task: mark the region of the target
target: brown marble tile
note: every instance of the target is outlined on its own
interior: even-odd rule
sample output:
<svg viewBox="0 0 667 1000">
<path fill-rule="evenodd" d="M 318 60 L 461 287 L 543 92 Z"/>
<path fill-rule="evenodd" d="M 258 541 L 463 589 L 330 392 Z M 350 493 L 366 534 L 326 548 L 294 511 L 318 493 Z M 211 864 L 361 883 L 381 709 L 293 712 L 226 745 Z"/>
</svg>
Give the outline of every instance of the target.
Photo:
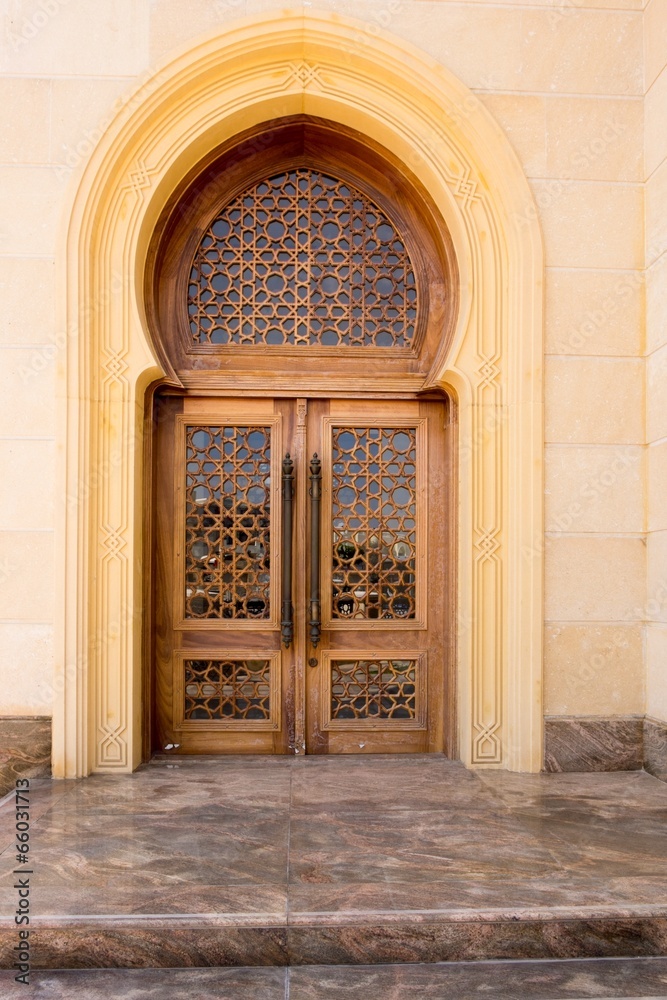
<svg viewBox="0 0 667 1000">
<path fill-rule="evenodd" d="M 646 717 L 644 721 L 643 735 L 644 739 L 644 768 L 652 775 L 667 783 L 667 723 L 657 721 Z"/>
<path fill-rule="evenodd" d="M 134 1000 L 245 1000 L 286 1000 L 286 970 L 282 968 L 190 968 L 186 969 L 136 969 L 37 971 L 32 974 L 30 986 L 17 988 L 10 973 L 0 972 L 0 990 L 3 996 L 13 997 L 15 992 L 17 1000 Z"/>
<path fill-rule="evenodd" d="M 256 831 L 257 840 L 263 844 L 268 842 L 269 834 L 278 837 L 278 830 L 267 830 L 267 826 L 286 826 L 289 819 L 289 807 L 265 803 L 261 805 L 207 803 L 203 805 L 193 796 L 193 806 L 177 808 L 168 812 L 150 809 L 150 799 L 146 798 L 131 811 L 119 811 L 112 816 L 108 812 L 85 808 L 79 799 L 71 796 L 56 803 L 39 820 L 37 834 L 45 844 L 49 839 L 62 838 L 65 829 L 71 837 L 84 839 L 104 828 L 106 835 L 150 837 L 153 830 L 155 839 L 162 840 L 166 837 L 197 839 L 215 831 L 223 835 L 242 839 Z"/>
<path fill-rule="evenodd" d="M 29 797 L 29 809 L 31 826 L 35 826 L 41 817 L 59 800 L 65 796 L 77 782 L 64 780 L 58 781 L 48 778 L 30 778 Z M 16 823 L 16 800 L 13 788 L 0 805 L 0 853 L 15 843 Z"/>
<path fill-rule="evenodd" d="M 571 772 L 639 770 L 643 767 L 643 720 L 638 717 L 616 718 L 567 718 L 552 717 L 545 719 L 545 772 Z"/>
<path fill-rule="evenodd" d="M 184 920 L 88 918 L 84 921 L 64 921 L 34 924 L 30 933 L 32 969 L 119 968 L 172 968 L 222 966 L 284 966 L 288 964 L 285 927 L 230 927 L 211 918 Z M 0 968 L 11 969 L 14 959 L 12 950 L 16 940 L 15 927 L 1 927 L 0 932 Z"/>
<path fill-rule="evenodd" d="M 293 810 L 324 812 L 333 808 L 337 812 L 366 810 L 395 811 L 438 809 L 448 811 L 458 806 L 485 809 L 489 803 L 478 774 L 467 769 L 461 764 L 436 755 L 373 755 L 372 759 L 366 756 L 306 757 L 294 761 L 291 802 Z"/>
<path fill-rule="evenodd" d="M 498 771 L 480 772 L 480 778 L 490 794 L 513 814 L 523 812 L 530 815 L 551 815 L 559 810 L 596 816 L 606 821 L 625 821 L 631 813 L 667 810 L 667 787 L 645 771 L 581 773 L 554 773 L 529 775 Z"/>
<path fill-rule="evenodd" d="M 197 800 L 196 785 L 191 791 L 193 806 L 188 810 L 181 801 L 181 807 L 171 812 L 143 812 L 150 803 L 149 794 L 136 800 L 138 809 L 111 813 L 111 798 L 103 812 L 86 810 L 81 800 L 87 790 L 83 784 L 54 804 L 33 826 L 31 837 L 31 857 L 39 859 L 39 881 L 41 886 L 77 886 L 88 890 L 143 886 L 149 889 L 227 884 L 285 884 L 287 877 L 289 815 L 287 808 L 255 808 L 244 805 L 203 805 Z M 7 866 L 0 856 L 0 887 L 11 885 L 12 858 Z"/>
<path fill-rule="evenodd" d="M 130 776 L 98 776 L 72 783 L 48 782 L 35 789 L 32 839 L 34 926 L 45 963 L 122 964 L 125 947 L 130 965 L 219 963 L 287 962 L 291 951 L 304 962 L 429 961 L 460 958 L 611 954 L 650 954 L 663 947 L 661 929 L 667 914 L 667 784 L 643 772 L 520 775 L 492 772 L 469 773 L 441 757 L 365 758 L 262 759 L 162 759 Z M 13 853 L 8 845 L 0 856 L 0 913 L 6 942 L 14 935 Z"/>
<path fill-rule="evenodd" d="M 654 876 L 661 886 L 667 872 L 667 787 L 643 772 L 617 773 L 606 774 L 537 776 L 521 782 L 514 779 L 528 776 L 509 775 L 489 779 L 489 785 L 506 805 L 510 815 L 520 828 L 531 832 L 552 854 L 559 867 L 568 871 L 582 870 L 592 877 L 603 877 L 608 880 Z"/>
<path fill-rule="evenodd" d="M 191 1000 L 305 1000 L 472 1000 L 483 995 L 499 1000 L 582 1000 L 586 998 L 654 998 L 667 996 L 667 959 L 657 958 L 558 961 L 459 963 L 412 965 L 258 968 L 35 971 L 30 986 L 21 988 L 20 996 L 30 1000 L 139 1000 Z M 11 997 L 15 988 L 11 973 L 0 971 L 0 987 Z"/>
<path fill-rule="evenodd" d="M 21 718 L 17 717 L 0 717 L 0 797 L 15 787 L 16 779 L 22 777 L 41 777 L 51 775 L 51 719 L 46 717 Z"/>
<path fill-rule="evenodd" d="M 572 816 L 551 820 L 541 836 L 542 842 L 561 866 L 571 872 L 582 867 L 587 873 L 609 878 L 615 878 L 630 874 L 647 877 L 654 876 L 664 878 L 667 874 L 667 817 L 655 814 L 630 817 L 623 823 L 606 822 L 584 823 L 576 816 Z"/>
<path fill-rule="evenodd" d="M 45 851 L 33 851 L 32 862 L 38 865 L 40 884 L 55 889 L 74 885 L 89 893 L 92 900 L 131 883 L 135 889 L 168 889 L 173 886 L 208 886 L 211 882 L 226 878 L 231 884 L 238 883 L 252 885 L 262 880 L 259 866 L 249 871 L 246 864 L 240 872 L 238 868 L 229 869 L 223 864 L 212 864 L 193 856 L 170 857 L 166 846 L 161 853 L 139 858 L 131 846 L 124 850 L 111 844 L 111 852 L 107 857 L 102 846 L 97 858 L 64 847 Z M 0 888 L 10 888 L 14 877 L 5 873 L 0 880 Z"/>
<path fill-rule="evenodd" d="M 616 906 L 624 908 L 667 908 L 667 875 L 660 878 L 609 878 L 578 871 L 573 873 L 554 872 L 548 876 L 483 878 L 451 877 L 441 882 L 425 883 L 404 883 L 396 882 L 300 884 L 290 886 L 288 898 L 290 924 L 301 924 L 324 918 L 333 924 L 340 914 L 346 919 L 372 918 L 373 914 L 412 913 L 423 919 L 434 918 L 441 919 L 444 914 L 478 913 L 483 911 L 498 910 L 517 916 L 522 912 L 547 911 L 554 908 L 576 909 Z"/>
<path fill-rule="evenodd" d="M 75 881 L 70 885 L 49 886 L 42 883 L 40 870 L 33 881 L 31 899 L 33 912 L 41 918 L 74 915 L 189 915 L 206 914 L 215 915 L 235 925 L 242 926 L 246 923 L 270 926 L 283 926 L 287 918 L 287 885 L 243 884 L 212 885 L 208 884 L 174 883 L 155 888 L 128 880 L 126 885 L 105 886 L 100 891 L 88 885 L 78 885 Z M 16 891 L 11 887 L 3 887 L 0 891 L 0 916 L 12 916 L 16 906 Z"/>
<path fill-rule="evenodd" d="M 188 920 L 96 918 L 40 921 L 33 924 L 31 936 L 32 969 L 89 968 L 169 968 L 221 966 L 345 965 L 519 959 L 663 955 L 667 944 L 667 917 L 622 917 L 617 915 L 558 919 L 546 912 L 540 919 L 499 918 L 420 921 L 409 915 L 396 914 L 393 920 L 332 924 L 291 925 L 287 927 L 231 926 L 215 918 L 193 918 Z M 8 925 L 0 929 L 0 969 L 12 967 L 16 930 Z"/>
<path fill-rule="evenodd" d="M 444 813 L 440 811 L 391 813 L 371 812 L 346 812 L 305 815 L 297 812 L 292 818 L 290 837 L 291 856 L 290 867 L 292 883 L 397 881 L 440 882 L 454 876 L 465 875 L 471 878 L 501 877 L 510 873 L 522 873 L 532 877 L 550 872 L 556 867 L 553 856 L 540 840 L 501 810 L 479 814 L 473 809 L 466 813 Z"/>
<path fill-rule="evenodd" d="M 579 1000 L 591 997 L 601 999 L 667 997 L 667 958 L 523 962 L 450 963 L 437 965 L 395 965 L 367 967 L 302 967 L 289 970 L 289 1000 L 366 1000 L 371 997 L 386 1000 L 475 1000 L 480 997 L 490 997 L 494 1000 Z"/>
<path fill-rule="evenodd" d="M 256 772 L 263 773 L 269 771 L 276 773 L 284 771 L 291 773 L 296 758 L 290 756 L 254 754 L 196 755 L 185 755 L 160 753 L 155 755 L 147 762 L 140 765 L 134 773 L 138 775 L 156 774 L 161 770 L 169 770 L 178 769 L 198 775 L 206 771 L 211 772 L 227 773 L 231 770 L 239 769 L 246 773 Z"/>
<path fill-rule="evenodd" d="M 130 775 L 92 775 L 79 784 L 75 795 L 68 802 L 68 811 L 128 813 L 143 812 L 150 808 L 151 813 L 174 813 L 185 809 L 194 817 L 198 810 L 208 807 L 277 809 L 289 807 L 290 771 L 285 765 L 276 768 L 273 757 L 264 769 L 253 764 L 246 769 L 236 757 L 225 760 L 204 758 L 200 769 L 193 767 L 191 762 L 161 762 L 156 766 L 148 765 Z"/>
<path fill-rule="evenodd" d="M 354 926 L 289 926 L 287 943 L 290 965 L 339 965 L 466 961 L 487 959 L 527 959 L 664 955 L 667 947 L 667 917 L 625 918 L 611 917 L 598 919 L 461 921 L 435 923 L 398 922 L 385 924 L 364 923 Z"/>
</svg>

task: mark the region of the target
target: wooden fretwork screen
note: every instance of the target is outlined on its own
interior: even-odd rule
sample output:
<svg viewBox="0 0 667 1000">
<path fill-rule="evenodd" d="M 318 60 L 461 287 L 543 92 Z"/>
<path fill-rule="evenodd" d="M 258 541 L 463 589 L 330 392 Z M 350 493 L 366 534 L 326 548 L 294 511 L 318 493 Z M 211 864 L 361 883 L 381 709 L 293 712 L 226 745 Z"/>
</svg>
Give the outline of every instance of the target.
<svg viewBox="0 0 667 1000">
<path fill-rule="evenodd" d="M 265 178 L 234 198 L 209 226 L 197 250 L 191 270 L 188 291 L 188 316 L 193 345 L 237 345 L 355 347 L 408 347 L 413 343 L 418 307 L 415 273 L 407 250 L 392 221 L 367 195 L 348 183 L 320 171 L 303 168 Z"/>
</svg>

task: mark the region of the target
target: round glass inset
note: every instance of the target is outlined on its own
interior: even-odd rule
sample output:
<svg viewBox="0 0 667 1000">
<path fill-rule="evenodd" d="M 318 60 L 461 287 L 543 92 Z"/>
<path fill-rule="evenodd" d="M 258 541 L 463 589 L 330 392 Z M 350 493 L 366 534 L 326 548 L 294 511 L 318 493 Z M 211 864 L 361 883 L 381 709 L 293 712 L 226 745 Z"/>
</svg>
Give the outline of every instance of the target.
<svg viewBox="0 0 667 1000">
<path fill-rule="evenodd" d="M 356 491 L 350 487 L 346 486 L 340 488 L 337 493 L 338 502 L 343 506 L 348 507 L 352 505 L 356 498 Z"/>
<path fill-rule="evenodd" d="M 412 498 L 411 492 L 406 487 L 397 487 L 393 491 L 391 496 L 394 504 L 398 507 L 406 507 Z"/>
<path fill-rule="evenodd" d="M 210 498 L 211 495 L 208 487 L 202 484 L 197 484 L 192 491 L 192 497 L 195 504 L 200 506 L 206 504 Z"/>
<path fill-rule="evenodd" d="M 211 435 L 206 431 L 201 429 L 194 432 L 192 436 L 192 443 L 199 451 L 205 451 L 209 446 L 211 442 Z"/>
<path fill-rule="evenodd" d="M 192 545 L 191 552 L 194 559 L 203 560 L 208 556 L 209 550 L 208 544 L 203 539 L 196 539 Z"/>
<path fill-rule="evenodd" d="M 400 453 L 406 453 L 412 445 L 412 440 L 411 436 L 403 432 L 398 432 L 393 435 L 392 442 L 394 450 Z"/>
<path fill-rule="evenodd" d="M 265 601 L 258 598 L 251 598 L 247 600 L 246 605 L 247 611 L 250 616 L 257 617 L 263 613 L 266 606 Z"/>
<path fill-rule="evenodd" d="M 327 294 L 334 294 L 339 290 L 340 284 L 339 279 L 333 275 L 327 275 L 322 279 L 321 286 L 322 291 Z"/>
<path fill-rule="evenodd" d="M 339 598 L 336 603 L 338 614 L 344 617 L 348 617 L 352 615 L 355 603 L 353 597 L 350 595 L 346 595 Z"/>
<path fill-rule="evenodd" d="M 254 560 L 260 560 L 264 558 L 265 554 L 265 547 L 258 539 L 254 539 L 247 545 L 246 550 L 250 558 Z"/>
<path fill-rule="evenodd" d="M 352 559 L 356 552 L 356 546 L 351 541 L 343 540 L 337 546 L 336 550 L 338 555 L 341 560 L 348 561 Z"/>
<path fill-rule="evenodd" d="M 248 445 L 254 450 L 258 451 L 264 448 L 266 441 L 266 435 L 261 430 L 253 430 L 248 436 Z"/>
<path fill-rule="evenodd" d="M 406 541 L 397 541 L 392 548 L 392 553 L 396 562 L 406 562 L 411 557 L 411 547 Z"/>
<path fill-rule="evenodd" d="M 410 602 L 405 596 L 398 596 L 391 602 L 391 611 L 398 617 L 407 617 L 410 610 Z"/>
<path fill-rule="evenodd" d="M 338 450 L 345 452 L 350 452 L 356 447 L 356 437 L 351 431 L 343 431 L 337 435 L 336 443 Z"/>
</svg>

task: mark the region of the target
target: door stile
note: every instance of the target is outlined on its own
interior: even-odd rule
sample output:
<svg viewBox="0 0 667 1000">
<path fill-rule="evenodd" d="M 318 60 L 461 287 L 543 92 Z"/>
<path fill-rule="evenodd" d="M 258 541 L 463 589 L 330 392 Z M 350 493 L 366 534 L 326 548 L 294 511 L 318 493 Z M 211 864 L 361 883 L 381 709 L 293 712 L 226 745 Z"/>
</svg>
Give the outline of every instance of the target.
<svg viewBox="0 0 667 1000">
<path fill-rule="evenodd" d="M 444 724 L 449 698 L 450 671 L 442 666 L 452 662 L 448 657 L 448 641 L 450 632 L 452 589 L 448 575 L 448 568 L 451 564 L 450 518 L 446 508 L 449 498 L 448 485 L 451 480 L 448 473 L 445 428 L 447 409 L 442 403 L 421 400 L 419 406 L 420 415 L 429 423 L 429 433 L 425 468 L 427 478 L 425 484 L 429 512 L 426 543 L 430 609 L 429 644 L 439 651 L 439 657 L 431 657 L 428 672 L 428 686 L 431 693 L 428 699 L 428 752 L 444 751 L 451 729 Z M 441 601 L 434 604 L 434 596 L 442 595 Z"/>
<path fill-rule="evenodd" d="M 288 647 L 284 645 L 281 634 L 280 649 L 281 703 L 282 707 L 281 726 L 281 749 L 275 752 L 290 753 L 295 739 L 296 700 L 295 695 L 297 654 L 296 649 L 298 630 L 296 614 L 297 595 L 295 591 L 295 576 L 294 557 L 296 550 L 296 533 L 297 519 L 295 515 L 296 499 L 299 487 L 299 469 L 296 455 L 292 445 L 295 435 L 294 403 L 288 400 L 278 399 L 274 401 L 274 412 L 280 415 L 282 432 L 278 455 L 281 467 L 287 452 L 293 460 L 292 509 L 292 579 L 291 584 L 293 612 L 293 622 L 292 639 Z M 271 563 L 280 561 L 282 570 L 283 548 L 283 527 L 281 522 L 281 544 L 274 552 Z M 281 608 L 283 599 L 282 585 L 278 598 Z M 278 577 L 282 579 L 281 571 Z"/>
<path fill-rule="evenodd" d="M 307 717 L 307 753 L 312 754 L 327 754 L 329 747 L 328 734 L 320 728 L 320 713 L 318 709 L 322 695 L 322 651 L 327 649 L 329 644 L 329 633 L 321 629 L 318 644 L 314 647 L 306 631 L 307 665 L 306 685 L 304 698 Z M 311 459 L 315 453 L 322 459 L 324 443 L 322 431 L 323 423 L 329 412 L 329 401 L 325 399 L 312 399 L 309 404 L 309 412 L 307 442 L 307 469 Z M 304 596 L 304 610 L 309 606 L 308 597 L 313 589 L 309 559 L 303 579 L 307 582 Z M 305 493 L 308 503 L 306 531 L 305 538 L 311 539 L 312 511 L 311 499 L 306 488 Z M 320 550 L 320 580 L 316 582 L 319 588 L 320 600 L 320 615 L 322 618 L 322 600 L 324 589 L 322 585 L 322 553 Z M 324 541 L 325 524 L 320 520 L 320 546 Z M 319 514 L 322 519 L 324 506 L 320 500 Z"/>
<path fill-rule="evenodd" d="M 175 464 L 174 429 L 176 421 L 183 409 L 183 397 L 167 395 L 160 400 L 155 419 L 157 438 L 155 452 L 155 529 L 158 542 L 153 555 L 155 568 L 154 589 L 154 601 L 155 613 L 153 622 L 154 652 L 156 666 L 154 738 L 158 750 L 162 750 L 173 740 L 168 721 L 174 716 L 172 659 L 181 637 L 172 632 L 172 608 L 175 588 L 174 567 L 171 544 L 176 516 L 174 483 L 176 474 Z"/>
</svg>

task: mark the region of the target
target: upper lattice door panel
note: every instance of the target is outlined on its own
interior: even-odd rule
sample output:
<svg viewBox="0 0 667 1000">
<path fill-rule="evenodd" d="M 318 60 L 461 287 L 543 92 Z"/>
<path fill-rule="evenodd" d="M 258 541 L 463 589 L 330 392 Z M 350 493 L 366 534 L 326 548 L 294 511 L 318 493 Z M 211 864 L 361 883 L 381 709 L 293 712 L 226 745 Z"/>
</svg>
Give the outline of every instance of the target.
<svg viewBox="0 0 667 1000">
<path fill-rule="evenodd" d="M 404 243 L 391 220 L 366 194 L 349 184 L 318 171 L 302 167 L 260 181 L 230 202 L 211 224 L 200 243 L 192 265 L 188 293 L 188 313 L 193 347 L 220 347 L 238 345 L 409 348 L 413 342 L 417 320 L 418 298 L 414 269 Z"/>
</svg>

